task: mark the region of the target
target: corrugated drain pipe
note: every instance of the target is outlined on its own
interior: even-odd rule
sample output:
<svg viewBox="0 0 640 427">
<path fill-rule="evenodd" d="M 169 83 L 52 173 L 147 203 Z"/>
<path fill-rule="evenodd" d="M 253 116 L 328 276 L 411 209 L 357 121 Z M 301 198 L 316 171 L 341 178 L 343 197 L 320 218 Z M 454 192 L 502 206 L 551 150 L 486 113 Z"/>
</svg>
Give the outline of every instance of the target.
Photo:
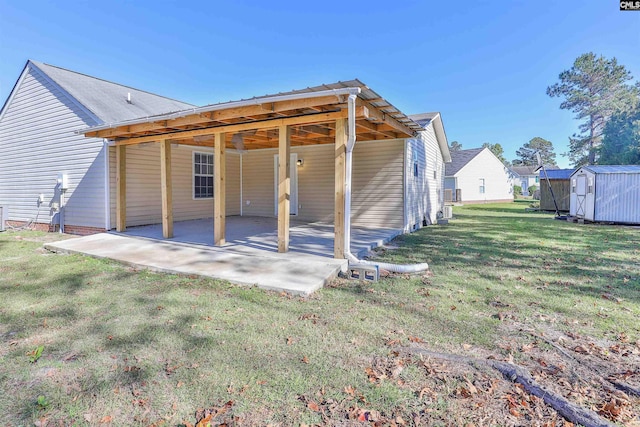
<svg viewBox="0 0 640 427">
<path fill-rule="evenodd" d="M 352 155 L 356 140 L 355 106 L 357 94 L 350 94 L 348 98 L 348 137 L 346 150 L 345 197 L 345 207 L 344 224 L 345 228 L 344 257 L 351 263 L 376 265 L 381 269 L 397 273 L 414 273 L 428 270 L 429 267 L 427 263 L 411 264 L 404 265 L 362 260 L 353 255 L 350 250 L 351 238 L 351 192 L 352 170 Z"/>
</svg>

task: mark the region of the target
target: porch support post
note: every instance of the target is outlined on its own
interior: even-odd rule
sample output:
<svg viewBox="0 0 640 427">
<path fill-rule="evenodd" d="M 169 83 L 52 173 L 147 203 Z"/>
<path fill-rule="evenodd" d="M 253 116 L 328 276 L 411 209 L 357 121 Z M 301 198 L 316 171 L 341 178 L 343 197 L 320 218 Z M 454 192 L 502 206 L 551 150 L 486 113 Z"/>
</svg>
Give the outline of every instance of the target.
<svg viewBox="0 0 640 427">
<path fill-rule="evenodd" d="M 226 240 L 226 195 L 225 188 L 226 172 L 225 167 L 226 163 L 225 156 L 225 133 L 216 133 L 214 147 L 214 246 L 221 246 L 225 244 Z"/>
<path fill-rule="evenodd" d="M 279 127 L 279 145 L 278 168 L 278 252 L 288 252 L 289 248 L 290 207 L 290 130 L 289 126 L 284 125 Z"/>
<path fill-rule="evenodd" d="M 126 145 L 118 145 L 116 148 L 116 230 L 123 233 L 126 229 Z"/>
<path fill-rule="evenodd" d="M 347 126 L 347 119 L 341 118 L 336 120 L 335 145 L 334 155 L 335 161 L 335 190 L 334 237 L 334 258 L 339 259 L 344 259 L 345 227 L 345 198 L 346 172 L 345 168 L 346 160 Z"/>
<path fill-rule="evenodd" d="M 162 203 L 162 215 L 163 237 L 166 238 L 173 238 L 173 215 L 172 192 L 171 150 L 171 144 L 169 140 L 164 139 L 160 141 L 161 161 L 161 181 Z"/>
</svg>

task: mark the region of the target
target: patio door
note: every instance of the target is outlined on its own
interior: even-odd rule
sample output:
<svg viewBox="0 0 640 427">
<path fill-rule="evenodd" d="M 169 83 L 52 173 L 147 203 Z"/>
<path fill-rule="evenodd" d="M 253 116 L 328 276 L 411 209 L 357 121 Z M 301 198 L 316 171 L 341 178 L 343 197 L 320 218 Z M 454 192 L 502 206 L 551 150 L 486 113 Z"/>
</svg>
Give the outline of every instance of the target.
<svg viewBox="0 0 640 427">
<path fill-rule="evenodd" d="M 298 186 L 297 163 L 297 153 L 290 154 L 290 215 L 298 215 Z M 278 210 L 278 175 L 279 155 L 275 154 L 274 157 L 274 214 L 277 218 Z"/>
</svg>

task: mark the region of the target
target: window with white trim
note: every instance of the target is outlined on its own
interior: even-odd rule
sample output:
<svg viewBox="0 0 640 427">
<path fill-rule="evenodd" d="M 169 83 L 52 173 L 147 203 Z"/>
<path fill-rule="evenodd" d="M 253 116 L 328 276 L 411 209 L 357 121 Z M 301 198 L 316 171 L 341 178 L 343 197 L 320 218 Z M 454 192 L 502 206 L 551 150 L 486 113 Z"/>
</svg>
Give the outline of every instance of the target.
<svg viewBox="0 0 640 427">
<path fill-rule="evenodd" d="M 213 169 L 213 154 L 198 152 L 193 152 L 193 195 L 194 199 L 213 198 L 213 182 L 214 178 Z"/>
<path fill-rule="evenodd" d="M 479 192 L 480 194 L 484 194 L 485 192 L 485 179 L 481 178 L 480 179 Z"/>
</svg>

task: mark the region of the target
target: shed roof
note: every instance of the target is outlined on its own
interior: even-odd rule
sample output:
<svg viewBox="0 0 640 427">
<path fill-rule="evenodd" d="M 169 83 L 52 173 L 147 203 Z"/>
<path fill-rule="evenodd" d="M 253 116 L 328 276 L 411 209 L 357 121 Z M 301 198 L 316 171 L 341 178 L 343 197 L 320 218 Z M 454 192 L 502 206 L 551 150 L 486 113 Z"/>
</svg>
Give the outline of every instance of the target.
<svg viewBox="0 0 640 427">
<path fill-rule="evenodd" d="M 596 174 L 636 174 L 640 173 L 640 165 L 591 165 L 587 166 L 582 167 Z M 579 167 L 576 171 L 580 169 Z"/>
<path fill-rule="evenodd" d="M 36 61 L 30 60 L 29 63 L 45 74 L 63 89 L 105 123 L 113 122 L 181 110 L 192 107 L 193 105 L 127 86 L 119 84 L 55 66 Z M 132 102 L 127 102 L 129 94 Z"/>
<path fill-rule="evenodd" d="M 451 151 L 451 162 L 445 164 L 445 176 L 454 176 L 465 166 L 474 158 L 481 152 L 486 148 L 482 147 L 480 148 L 463 150 Z"/>
<path fill-rule="evenodd" d="M 547 177 L 551 180 L 564 180 L 564 179 L 568 180 L 574 171 L 574 169 L 546 169 L 546 176 L 543 170 L 540 173 L 541 178 L 545 178 Z"/>
</svg>

